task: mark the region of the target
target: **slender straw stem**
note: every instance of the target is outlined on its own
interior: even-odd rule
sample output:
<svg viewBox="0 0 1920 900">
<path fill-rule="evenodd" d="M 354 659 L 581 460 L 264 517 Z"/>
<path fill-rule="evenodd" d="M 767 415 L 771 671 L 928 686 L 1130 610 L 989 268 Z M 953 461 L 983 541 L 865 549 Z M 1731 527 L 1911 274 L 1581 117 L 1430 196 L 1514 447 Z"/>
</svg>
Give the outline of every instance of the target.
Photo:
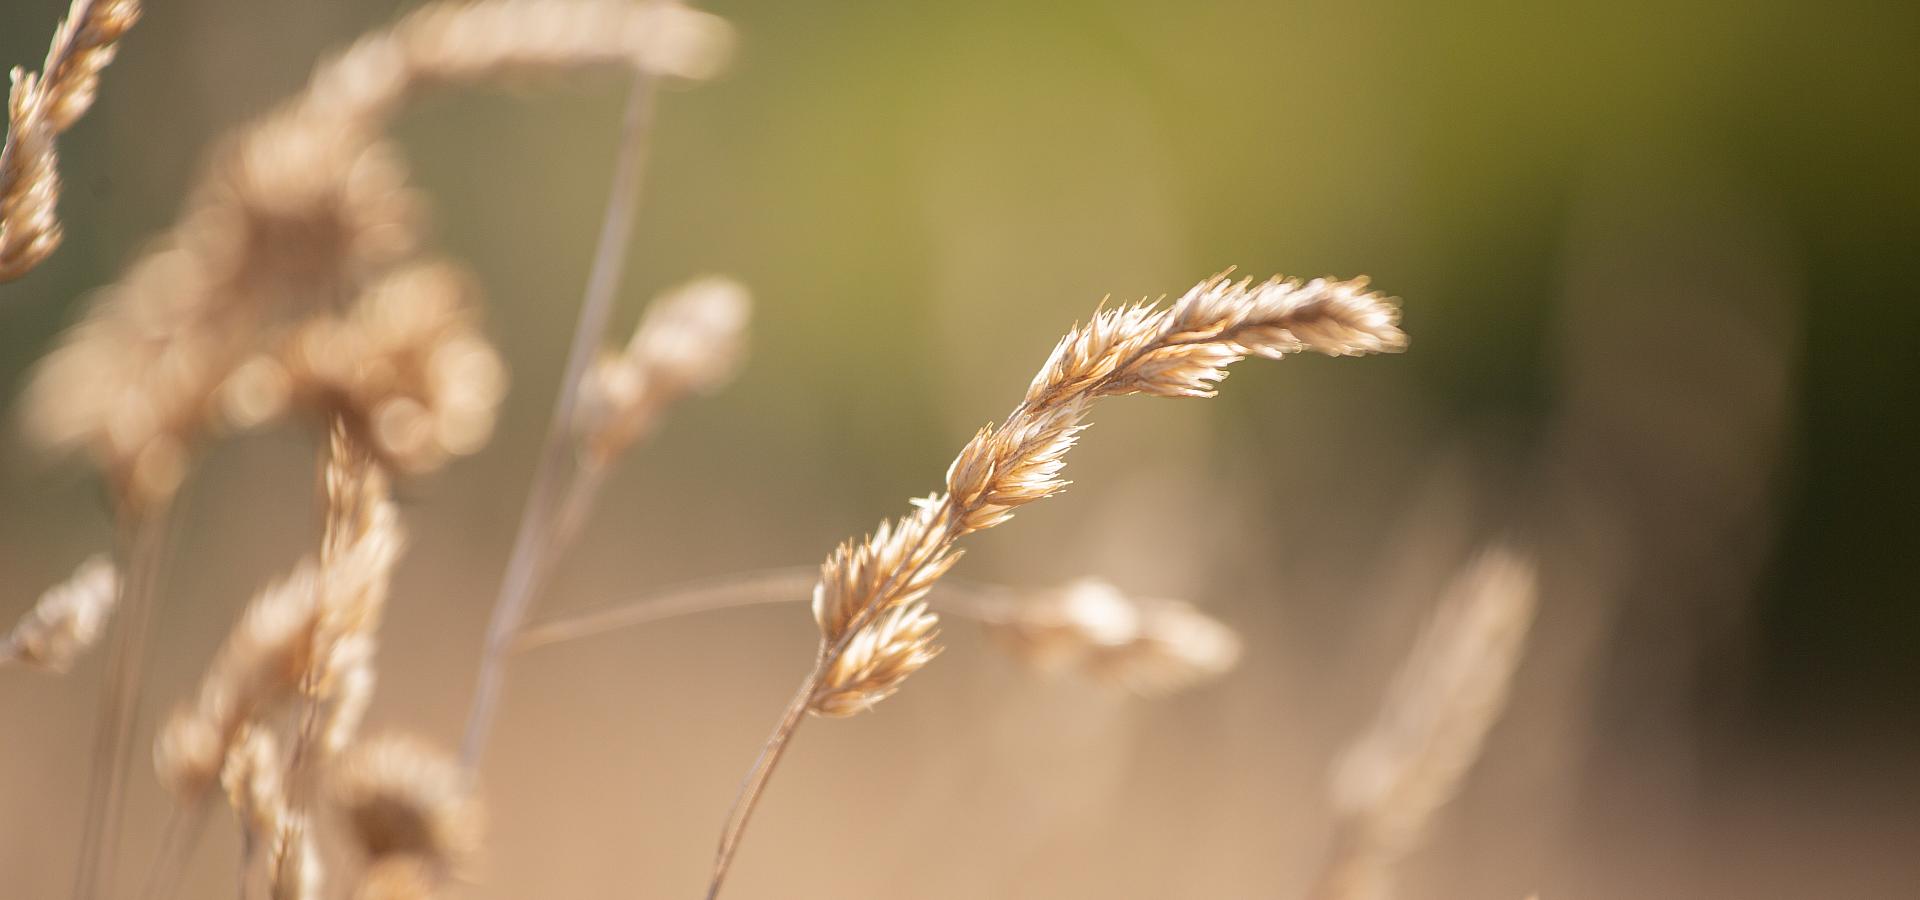
<svg viewBox="0 0 1920 900">
<path fill-rule="evenodd" d="M 763 792 L 807 711 L 830 663 L 827 648 L 823 647 L 814 667 L 784 711 L 779 722 L 761 751 L 743 782 L 724 827 L 706 898 L 712 900 L 718 897 L 741 840 Z"/>
<path fill-rule="evenodd" d="M 571 434 L 585 371 L 600 346 L 623 273 L 627 248 L 630 244 L 655 100 L 655 80 L 643 73 L 637 76 L 630 92 L 610 192 L 576 328 L 529 495 L 489 625 L 461 751 L 461 761 L 469 770 L 477 767 L 498 708 L 509 650 L 548 568 L 553 544 L 547 537 L 563 494 L 570 462 Z"/>
<path fill-rule="evenodd" d="M 75 900 L 93 900 L 111 895 L 113 866 L 117 853 L 117 836 L 138 705 L 138 690 L 151 630 L 159 567 L 166 553 L 168 511 L 163 509 L 129 517 L 123 526 L 126 572 L 117 631 L 109 653 L 103 697 L 99 708 L 74 891 Z"/>
<path fill-rule="evenodd" d="M 568 485 L 565 496 L 559 504 L 549 531 L 547 557 L 550 562 L 557 559 L 570 547 L 583 529 L 608 475 L 609 469 L 607 465 L 586 459 L 582 459 Z"/>
<path fill-rule="evenodd" d="M 753 606 L 786 604 L 805 601 L 818 577 L 818 567 L 791 567 L 694 582 L 635 600 L 583 613 L 559 616 L 527 625 L 512 646 L 516 654 L 669 619 Z M 933 590 L 932 599 L 936 611 L 986 622 L 1004 621 L 1013 589 L 946 578 Z"/>
<path fill-rule="evenodd" d="M 881 605 L 874 602 L 854 616 L 838 640 L 829 645 L 823 640 L 813 667 L 789 705 L 750 771 L 734 804 L 723 832 L 706 900 L 717 899 L 741 839 L 767 783 L 784 754 L 787 745 L 812 703 L 825 677 L 860 633 L 881 611 Z M 923 559 L 907 568 L 890 572 L 875 592 L 876 597 L 887 597 L 895 585 L 908 582 L 926 566 L 929 560 Z M 952 540 L 949 532 L 942 538 Z"/>
</svg>

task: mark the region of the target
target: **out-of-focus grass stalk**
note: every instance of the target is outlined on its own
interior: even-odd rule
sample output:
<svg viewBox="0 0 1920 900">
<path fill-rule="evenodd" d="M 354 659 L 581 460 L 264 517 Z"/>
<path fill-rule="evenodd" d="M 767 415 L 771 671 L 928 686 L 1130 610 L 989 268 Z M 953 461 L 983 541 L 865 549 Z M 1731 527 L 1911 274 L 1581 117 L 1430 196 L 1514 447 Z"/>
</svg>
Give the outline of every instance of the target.
<svg viewBox="0 0 1920 900">
<path fill-rule="evenodd" d="M 118 628 L 108 654 L 106 678 L 98 714 L 74 890 L 75 900 L 92 900 L 110 895 L 120 819 L 123 813 L 125 781 L 130 762 L 145 652 L 150 638 L 160 567 L 165 557 L 171 512 L 165 508 L 123 514 L 122 536 L 125 558 Z"/>
<path fill-rule="evenodd" d="M 608 200 L 577 324 L 528 498 L 490 620 L 460 754 L 462 764 L 476 769 L 498 711 L 508 654 L 560 545 L 552 536 L 556 523 L 576 530 L 581 513 L 568 513 L 575 521 L 562 523 L 561 511 L 574 509 L 584 501 L 563 502 L 572 492 L 567 485 L 576 473 L 571 437 L 584 377 L 600 346 L 622 277 L 634 222 L 655 103 L 656 79 L 646 72 L 637 75 L 630 92 Z"/>
</svg>

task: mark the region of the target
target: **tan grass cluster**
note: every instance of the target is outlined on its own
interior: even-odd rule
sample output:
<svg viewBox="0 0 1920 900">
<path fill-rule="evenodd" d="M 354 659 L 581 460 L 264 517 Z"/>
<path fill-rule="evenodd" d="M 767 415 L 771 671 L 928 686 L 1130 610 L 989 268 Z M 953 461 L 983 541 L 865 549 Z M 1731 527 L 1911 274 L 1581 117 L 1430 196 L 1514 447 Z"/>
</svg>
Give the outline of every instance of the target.
<svg viewBox="0 0 1920 900">
<path fill-rule="evenodd" d="M 241 828 L 243 848 L 243 878 L 248 877 L 256 859 L 262 859 L 272 900 L 317 900 L 321 896 L 323 865 L 310 816 L 293 807 L 284 775 L 289 763 L 272 733 L 264 729 L 249 729 L 243 734 L 221 770 L 221 784 Z"/>
<path fill-rule="evenodd" d="M 408 738 L 358 738 L 359 723 L 373 691 L 373 649 L 403 537 L 386 478 L 375 455 L 356 444 L 351 428 L 336 422 L 324 461 L 325 517 L 319 557 L 254 599 L 214 660 L 193 705 L 175 714 L 163 728 L 154 752 L 162 780 L 189 807 L 218 779 L 241 826 L 249 861 L 258 847 L 270 895 L 278 900 L 305 900 L 322 896 L 325 869 L 317 811 L 322 801 L 341 814 L 366 863 L 352 890 L 357 898 L 426 898 L 463 869 L 477 850 L 482 819 L 469 774 L 446 755 Z"/>
<path fill-rule="evenodd" d="M 0 638 L 0 665 L 13 664 L 57 672 L 66 672 L 78 657 L 97 641 L 113 611 L 120 589 L 120 580 L 115 566 L 106 556 L 95 555 L 83 562 L 67 580 L 47 590 L 6 636 Z"/>
<path fill-rule="evenodd" d="M 28 74 L 16 66 L 10 73 L 7 138 L 0 152 L 0 283 L 17 279 L 51 255 L 62 239 L 62 229 L 56 212 L 61 188 L 56 141 L 93 105 L 100 73 L 114 57 L 119 40 L 137 21 L 141 13 L 139 0 L 73 0 L 67 16 L 57 27 L 41 72 Z"/>
<path fill-rule="evenodd" d="M 1479 755 L 1486 736 L 1503 711 L 1535 612 L 1537 591 L 1535 567 L 1532 561 L 1505 547 L 1494 546 L 1464 567 L 1449 584 L 1432 618 L 1401 667 L 1373 723 L 1339 758 L 1331 782 L 1334 806 L 1341 819 L 1340 835 L 1316 896 L 1325 900 L 1377 900 L 1391 896 L 1393 868 L 1418 842 L 1436 811 L 1454 796 L 1467 770 Z"/>
<path fill-rule="evenodd" d="M 373 692 L 375 642 L 404 538 L 387 478 L 375 453 L 357 443 L 354 430 L 337 420 L 323 459 L 324 523 L 318 559 L 301 562 L 293 574 L 255 597 L 214 659 L 193 704 L 175 713 L 162 728 L 154 753 L 160 777 L 186 807 L 195 804 L 218 778 L 240 823 L 247 848 L 263 848 L 266 879 L 272 897 L 291 900 L 321 897 L 323 868 L 315 810 L 316 784 L 368 768 L 367 759 L 385 760 L 389 742 L 358 742 L 358 726 Z"/>
<path fill-rule="evenodd" d="M 206 431 L 257 425 L 294 406 L 346 421 L 391 469 L 418 472 L 478 446 L 489 432 L 502 378 L 496 354 L 473 328 L 467 287 L 448 264 L 424 254 L 423 203 L 409 184 L 400 152 L 382 133 L 410 95 L 435 86 L 614 65 L 687 78 L 709 75 L 725 55 L 730 35 L 722 20 L 670 3 L 639 4 L 609 0 L 489 0 L 426 6 L 387 31 L 371 34 L 317 69 L 305 92 L 222 144 L 173 230 L 96 299 L 88 315 L 39 369 L 25 397 L 27 431 L 45 446 L 88 450 L 125 499 L 137 507 L 164 504 L 184 475 L 191 448 Z"/>
<path fill-rule="evenodd" d="M 1251 355 L 1276 358 L 1303 350 L 1338 356 L 1401 350 L 1405 342 L 1394 303 L 1365 289 L 1365 280 L 1233 281 L 1224 274 L 1203 281 L 1166 309 L 1147 302 L 1102 311 L 1063 338 L 1033 381 L 1025 397 L 1002 424 L 981 429 L 947 469 L 947 491 L 914 501 L 915 512 L 880 527 L 864 541 L 844 543 L 824 562 L 812 609 L 822 634 L 823 675 L 810 703 L 816 715 L 847 715 L 872 707 L 934 655 L 931 615 L 925 613 L 923 597 L 959 557 L 955 544 L 961 536 L 1005 522 L 1019 506 L 1050 496 L 1067 484 L 1058 476 L 1095 400 L 1134 393 L 1168 397 L 1210 397 L 1229 365 Z M 839 656 L 857 646 L 873 656 L 859 665 L 842 665 Z"/>
<path fill-rule="evenodd" d="M 297 697 L 308 704 L 299 737 L 299 753 L 328 755 L 349 743 L 371 693 L 373 644 L 403 538 L 397 510 L 387 495 L 387 480 L 369 453 L 356 448 L 345 425 L 335 426 L 326 467 L 327 521 L 319 561 L 303 561 L 292 574 L 255 597 L 215 657 L 201 683 L 195 703 L 175 713 L 162 728 L 155 747 L 156 766 L 164 783 L 185 799 L 199 795 L 220 772 L 239 740 L 280 704 Z"/>
<path fill-rule="evenodd" d="M 623 351 L 603 355 L 586 375 L 576 427 L 588 465 L 604 467 L 654 427 L 663 410 L 686 395 L 714 391 L 731 378 L 745 352 L 746 331 L 751 309 L 748 290 L 735 280 L 715 275 L 692 280 L 653 300 Z"/>
<path fill-rule="evenodd" d="M 485 821 L 470 773 L 449 755 L 412 738 L 386 735 L 360 742 L 343 759 L 330 778 L 331 802 L 342 815 L 354 844 L 368 863 L 355 897 L 429 897 L 443 882 L 468 870 L 478 850 Z"/>
<path fill-rule="evenodd" d="M 1179 691 L 1227 673 L 1239 660 L 1242 642 L 1232 629 L 1189 604 L 1175 600 L 1131 597 L 1104 580 L 1088 577 L 1036 595 L 1000 605 L 985 620 L 988 630 L 1003 642 L 1017 658 L 1044 674 L 1076 673 L 1141 696 L 1157 696 Z"/>
</svg>

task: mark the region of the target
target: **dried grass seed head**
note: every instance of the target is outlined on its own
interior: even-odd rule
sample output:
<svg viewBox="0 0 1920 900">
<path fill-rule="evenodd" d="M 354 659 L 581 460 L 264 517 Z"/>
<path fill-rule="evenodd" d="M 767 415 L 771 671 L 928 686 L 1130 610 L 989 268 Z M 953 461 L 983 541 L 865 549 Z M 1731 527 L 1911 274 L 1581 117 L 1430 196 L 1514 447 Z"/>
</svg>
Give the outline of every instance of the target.
<svg viewBox="0 0 1920 900">
<path fill-rule="evenodd" d="M 962 553 L 951 546 L 951 507 L 946 497 L 935 495 L 915 501 L 915 511 L 898 520 L 885 522 L 862 542 L 844 541 L 822 566 L 821 578 L 814 590 L 812 604 L 813 615 L 827 643 L 842 641 L 864 611 L 874 607 L 884 611 L 912 605 L 925 597 L 936 581 L 957 562 Z"/>
<path fill-rule="evenodd" d="M 343 422 L 332 429 L 324 475 L 326 522 L 319 561 L 302 560 L 291 574 L 254 597 L 210 664 L 193 704 L 173 713 L 156 738 L 155 761 L 163 783 L 183 797 L 198 795 L 220 771 L 240 736 L 273 706 L 299 693 L 313 702 L 318 713 L 318 753 L 329 756 L 351 740 L 372 694 L 374 639 L 390 589 L 391 572 L 404 545 L 404 534 L 384 471 Z"/>
<path fill-rule="evenodd" d="M 1296 282 L 1276 278 L 1256 287 L 1248 280 L 1230 282 L 1224 274 L 1205 280 L 1168 309 L 1144 303 L 1102 310 L 1061 339 L 1030 385 L 1022 401 L 1002 424 L 981 429 L 947 468 L 947 491 L 916 502 L 916 513 L 878 531 L 861 543 L 843 545 L 824 562 L 813 605 L 830 669 L 849 631 L 874 628 L 885 616 L 917 600 L 954 561 L 953 543 L 963 535 L 1005 522 L 1017 507 L 1051 495 L 1067 484 L 1059 475 L 1094 400 L 1139 393 L 1171 397 L 1209 397 L 1228 365 L 1248 355 L 1275 357 L 1306 350 L 1341 356 L 1398 350 L 1406 345 L 1393 301 L 1364 290 L 1365 280 Z M 1146 676 L 1143 687 L 1159 680 Z"/>
<path fill-rule="evenodd" d="M 1331 783 L 1335 807 L 1345 817 L 1360 824 L 1371 840 L 1396 853 L 1415 842 L 1434 812 L 1451 798 L 1504 707 L 1511 682 L 1522 656 L 1536 605 L 1536 576 L 1533 561 L 1507 548 L 1495 546 L 1462 568 L 1447 588 L 1436 611 L 1400 669 L 1372 725 L 1339 757 Z"/>
<path fill-rule="evenodd" d="M 268 863 L 268 896 L 273 900 L 318 900 L 322 897 L 325 866 L 310 819 L 301 812 L 290 812 L 269 842 Z"/>
<path fill-rule="evenodd" d="M 284 775 L 287 763 L 273 734 L 264 728 L 248 728 L 237 738 L 234 751 L 228 755 L 220 774 L 220 781 L 230 807 L 243 828 L 253 841 L 268 842 L 283 828 L 289 813 Z"/>
<path fill-rule="evenodd" d="M 193 704 L 176 711 L 161 728 L 155 744 L 155 764 L 162 783 L 181 797 L 196 796 L 218 776 L 246 726 L 267 707 L 293 692 L 310 666 L 314 630 L 317 626 L 318 574 L 315 564 L 304 561 L 288 576 L 255 596 L 217 653 L 202 680 Z"/>
<path fill-rule="evenodd" d="M 47 590 L 0 643 L 0 664 L 15 664 L 57 672 L 66 672 L 78 657 L 98 640 L 116 604 L 120 588 L 120 579 L 112 562 L 105 555 L 96 555 L 81 563 L 66 581 Z"/>
<path fill-rule="evenodd" d="M 402 736 L 384 736 L 360 742 L 347 751 L 332 776 L 332 798 L 344 817 L 358 848 L 374 863 L 395 857 L 427 861 L 437 872 L 460 872 L 478 852 L 484 826 L 482 808 L 469 774 L 456 760 L 423 742 Z"/>
<path fill-rule="evenodd" d="M 1044 674 L 1075 672 L 1140 695 L 1160 695 L 1184 689 L 1229 672 L 1241 655 L 1241 640 L 1232 629 L 1187 603 L 1171 600 L 1131 597 L 1103 580 L 1087 577 L 1007 606 L 989 624 L 989 629 L 1009 645 L 1015 655 Z"/>
<path fill-rule="evenodd" d="M 473 324 L 470 282 L 457 268 L 442 262 L 422 262 L 393 271 L 368 288 L 344 315 L 314 317 L 295 329 L 279 356 L 296 401 L 344 418 L 386 464 L 406 473 L 432 470 L 449 457 L 470 453 L 482 446 L 491 434 L 495 410 L 505 388 L 505 369 L 497 354 Z"/>
<path fill-rule="evenodd" d="M 852 636 L 844 650 L 828 668 L 811 702 L 810 712 L 823 717 L 846 717 L 863 712 L 897 691 L 902 682 L 941 652 L 936 644 L 938 617 L 926 610 L 925 604 L 918 603 L 891 609 Z"/>
<path fill-rule="evenodd" d="M 728 277 L 708 276 L 685 283 L 653 301 L 623 352 L 602 356 L 585 376 L 576 430 L 591 461 L 604 466 L 649 430 L 667 406 L 688 394 L 712 392 L 732 377 L 745 350 L 750 301 L 746 287 Z"/>
<path fill-rule="evenodd" d="M 57 27 L 42 71 L 31 75 L 16 67 L 10 71 L 7 138 L 0 150 L 0 283 L 18 278 L 47 258 L 59 245 L 63 232 L 56 213 L 61 186 L 54 138 L 68 130 L 93 105 L 100 73 L 116 54 L 118 42 L 140 17 L 138 0 L 73 0 L 67 16 Z"/>
</svg>

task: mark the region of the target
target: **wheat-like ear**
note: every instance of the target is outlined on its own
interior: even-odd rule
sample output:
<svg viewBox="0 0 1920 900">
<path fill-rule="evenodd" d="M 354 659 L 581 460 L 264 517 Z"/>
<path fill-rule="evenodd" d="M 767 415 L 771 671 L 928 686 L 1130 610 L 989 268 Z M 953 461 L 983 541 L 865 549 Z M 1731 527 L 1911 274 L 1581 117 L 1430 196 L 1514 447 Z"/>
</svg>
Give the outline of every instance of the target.
<svg viewBox="0 0 1920 900">
<path fill-rule="evenodd" d="M 93 104 L 100 73 L 116 54 L 118 41 L 137 21 L 141 12 L 139 0 L 73 0 L 67 16 L 57 27 L 43 69 L 32 75 L 14 67 L 8 101 L 8 130 L 4 147 L 0 147 L 0 283 L 17 279 L 51 255 L 63 237 L 56 210 L 61 188 L 55 139 L 71 127 Z"/>
<path fill-rule="evenodd" d="M 477 853 L 484 828 L 484 816 L 471 773 L 451 756 L 418 740 L 400 736 L 384 736 L 361 742 L 349 750 L 333 773 L 330 790 L 333 805 L 344 819 L 356 848 L 368 862 L 356 896 L 427 896 L 435 886 L 466 871 Z"/>
<path fill-rule="evenodd" d="M 1418 844 L 1435 812 L 1452 798 L 1505 705 L 1535 612 L 1537 584 L 1534 562 L 1509 548 L 1494 545 L 1461 569 L 1446 589 L 1433 616 L 1402 665 L 1372 725 L 1339 757 L 1330 786 L 1341 826 L 1313 896 L 1318 900 L 1376 900 L 1390 896 L 1393 872 L 1402 857 Z"/>
<path fill-rule="evenodd" d="M 1142 696 L 1162 695 L 1184 689 L 1226 673 L 1240 660 L 1241 640 L 1231 628 L 1189 604 L 1174 600 L 1132 597 L 1098 578 L 1082 578 L 1053 590 L 995 605 L 985 620 L 988 630 L 1008 646 L 1015 656 L 1043 674 L 1073 672 Z"/>
<path fill-rule="evenodd" d="M 292 804 L 285 775 L 288 762 L 270 730 L 250 728 L 244 732 L 221 769 L 220 780 L 241 829 L 243 887 L 262 848 L 270 895 L 277 900 L 316 900 L 321 895 L 324 867 L 309 818 Z"/>
<path fill-rule="evenodd" d="M 746 287 L 728 277 L 709 276 L 690 281 L 654 299 L 628 343 L 620 352 L 603 355 L 588 374 L 582 389 L 576 429 L 588 465 L 604 467 L 650 430 L 666 407 L 686 395 L 711 391 L 728 381 L 744 353 L 750 301 Z"/>
<path fill-rule="evenodd" d="M 958 558 L 960 537 L 1007 521 L 1018 507 L 1055 494 L 1067 484 L 1058 476 L 1095 400 L 1134 393 L 1168 397 L 1210 397 L 1229 365 L 1251 355 L 1273 358 L 1307 350 L 1337 356 L 1396 351 L 1406 346 L 1394 302 L 1367 289 L 1365 280 L 1231 280 L 1224 274 L 1202 281 L 1167 309 L 1147 302 L 1102 311 L 1063 337 L 1017 407 L 1002 423 L 982 428 L 947 468 L 945 492 L 914 500 L 914 512 L 881 526 L 863 540 L 842 544 L 823 564 L 811 607 L 822 638 L 813 669 L 786 710 L 745 783 L 722 836 L 708 895 L 717 896 L 757 799 L 804 714 L 843 715 L 869 708 L 937 652 L 933 616 L 919 612 L 919 602 Z M 857 665 L 845 661 L 858 650 Z"/>
<path fill-rule="evenodd" d="M 864 541 L 844 545 L 825 562 L 814 599 L 814 615 L 821 629 L 826 666 L 818 696 L 835 696 L 837 708 L 852 708 L 845 695 L 865 689 L 892 691 L 898 683 L 853 681 L 832 659 L 857 631 L 892 610 L 915 603 L 958 558 L 954 544 L 961 536 L 1006 522 L 1018 507 L 1052 495 L 1068 484 L 1059 475 L 1094 400 L 1137 393 L 1168 397 L 1211 397 L 1229 365 L 1251 354 L 1273 358 L 1307 350 L 1335 356 L 1394 351 L 1406 344 L 1392 301 L 1365 290 L 1366 280 L 1300 282 L 1276 278 L 1257 285 L 1220 275 L 1202 282 L 1167 309 L 1144 303 L 1102 311 L 1061 340 L 1020 403 L 1001 425 L 982 428 L 948 467 L 946 492 L 915 501 L 915 513 L 882 527 Z M 897 645 L 901 658 L 927 654 L 931 628 L 920 641 Z"/>
<path fill-rule="evenodd" d="M 372 644 L 404 537 L 385 477 L 366 450 L 357 448 L 344 426 L 335 426 L 325 469 L 327 514 L 320 558 L 301 562 L 290 575 L 254 597 L 207 670 L 194 703 L 176 712 L 162 728 L 156 742 L 155 757 L 161 780 L 185 800 L 191 800 L 210 784 L 245 731 L 276 705 L 298 696 L 311 704 L 311 721 L 303 721 L 296 752 L 324 755 L 345 745 L 353 735 L 372 686 Z"/>
<path fill-rule="evenodd" d="M 112 613 L 120 588 L 120 579 L 112 562 L 106 556 L 95 556 L 84 561 L 66 581 L 47 590 L 10 633 L 0 638 L 0 665 L 14 664 L 58 672 L 66 672 L 75 660 L 97 640 Z"/>
</svg>

